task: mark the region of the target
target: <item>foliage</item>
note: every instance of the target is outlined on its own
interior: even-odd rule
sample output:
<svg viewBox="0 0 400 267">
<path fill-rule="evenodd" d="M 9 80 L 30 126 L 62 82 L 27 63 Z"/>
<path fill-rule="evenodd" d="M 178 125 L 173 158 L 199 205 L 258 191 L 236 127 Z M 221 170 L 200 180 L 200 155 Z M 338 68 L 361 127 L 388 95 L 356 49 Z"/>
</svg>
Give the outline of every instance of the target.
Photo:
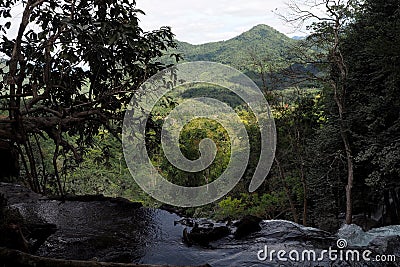
<svg viewBox="0 0 400 267">
<path fill-rule="evenodd" d="M 146 143 L 152 162 L 166 179 L 177 184 L 192 186 L 204 185 L 218 178 L 228 164 L 230 155 L 230 140 L 220 123 L 205 119 L 196 119 L 187 124 L 180 133 L 180 149 L 188 159 L 199 158 L 198 144 L 203 138 L 211 138 L 217 145 L 217 156 L 210 168 L 198 173 L 187 173 L 177 169 L 169 163 L 162 151 L 160 136 L 164 120 L 175 106 L 186 99 L 203 96 L 215 98 L 233 107 L 245 126 L 249 136 L 251 148 L 250 161 L 240 182 L 226 197 L 215 204 L 188 210 L 195 215 L 212 216 L 218 219 L 233 219 L 246 215 L 254 215 L 269 219 L 280 218 L 293 220 L 331 230 L 339 225 L 338 217 L 346 208 L 346 185 L 352 187 L 352 207 L 356 213 L 371 213 L 380 205 L 398 201 L 393 197 L 389 199 L 387 192 L 400 187 L 400 121 L 399 116 L 400 56 L 398 28 L 400 24 L 399 6 L 396 0 L 345 1 L 349 6 L 335 5 L 335 1 L 326 1 L 331 17 L 319 19 L 309 27 L 314 33 L 304 40 L 294 41 L 264 25 L 259 25 L 237 37 L 226 41 L 197 45 L 179 42 L 176 48 L 169 27 L 146 33 L 140 29 L 136 15 L 141 12 L 126 4 L 130 1 L 83 1 L 76 6 L 69 2 L 48 1 L 43 3 L 30 0 L 25 6 L 32 24 L 38 26 L 39 32 L 23 29 L 24 34 L 15 40 L 9 40 L 4 35 L 1 44 L 1 51 L 8 56 L 7 66 L 3 68 L 5 83 L 1 90 L 3 97 L 1 104 L 8 119 L 0 124 L 0 138 L 11 140 L 19 145 L 25 167 L 23 172 L 34 189 L 55 193 L 64 191 L 77 194 L 100 193 L 111 196 L 121 196 L 153 206 L 158 204 L 140 190 L 131 177 L 123 159 L 121 145 L 116 139 L 125 105 L 141 82 L 164 66 L 156 61 L 173 62 L 165 56 L 182 53 L 187 61 L 208 60 L 228 64 L 245 72 L 264 89 L 275 118 L 278 139 L 275 163 L 265 183 L 254 193 L 244 193 L 258 162 L 261 144 L 259 130 L 256 119 L 243 102 L 231 93 L 215 87 L 203 85 L 195 86 L 181 95 L 166 95 L 152 112 L 147 125 Z M 7 11 L 16 1 L 8 0 L 0 15 L 8 19 Z M 354 170 L 354 181 L 349 184 L 348 173 Z M 304 11 L 299 18 L 305 19 L 312 13 Z M 5 24 L 1 27 L 5 32 L 11 24 Z M 14 48 L 18 55 L 11 54 Z"/>
<path fill-rule="evenodd" d="M 398 66 L 400 62 L 400 51 L 396 44 L 400 40 L 399 36 L 394 34 L 400 22 L 400 9 L 397 1 L 366 1 L 367 6 L 363 15 L 349 30 L 349 35 L 346 41 L 346 55 L 350 55 L 348 61 L 350 67 L 349 88 L 350 94 L 348 101 L 351 108 L 349 112 L 351 117 L 351 129 L 357 149 L 357 162 L 362 166 L 360 170 L 369 181 L 370 185 L 381 187 L 387 185 L 396 184 L 400 173 L 399 148 L 400 144 L 399 135 L 400 120 L 399 113 L 400 102 L 398 96 L 400 81 L 400 74 Z M 354 46 L 355 41 L 359 44 L 355 50 Z"/>
<path fill-rule="evenodd" d="M 400 23 L 400 8 L 397 1 L 365 1 L 365 5 L 356 22 L 349 27 L 347 37 L 344 43 L 345 53 L 348 59 L 349 73 L 348 89 L 349 95 L 347 100 L 349 107 L 348 115 L 351 135 L 354 146 L 357 178 L 357 187 L 361 189 L 358 198 L 363 200 L 356 208 L 370 210 L 377 209 L 381 205 L 388 205 L 388 192 L 400 186 L 400 103 L 399 99 L 400 77 L 400 50 L 397 45 L 400 39 L 396 32 Z M 400 216 L 390 215 L 392 223 L 400 221 Z M 394 198 L 394 204 L 398 206 L 398 201 Z M 393 209 L 387 208 L 389 215 Z M 353 46 L 357 43 L 357 47 Z"/>
<path fill-rule="evenodd" d="M 1 108 L 8 111 L 8 118 L 2 120 L 0 127 L 0 137 L 18 145 L 26 176 L 26 180 L 35 191 L 43 191 L 46 185 L 43 176 L 40 180 L 37 167 L 40 163 L 40 157 L 35 159 L 31 144 L 32 136 L 39 144 L 44 136 L 52 139 L 55 145 L 53 156 L 53 173 L 58 186 L 58 193 L 62 194 L 62 187 L 58 171 L 57 162 L 60 155 L 72 152 L 76 161 L 80 161 L 86 148 L 93 145 L 93 138 L 102 129 L 107 129 L 117 137 L 120 130 L 120 122 L 123 116 L 124 107 L 130 100 L 134 91 L 144 80 L 165 66 L 156 60 L 167 48 L 175 46 L 173 35 L 167 26 L 153 32 L 145 32 L 139 27 L 137 15 L 144 12 L 135 8 L 134 1 L 127 0 L 117 1 L 104 0 L 66 1 L 54 1 L 29 0 L 23 2 L 24 10 L 16 39 L 11 40 L 7 37 L 14 20 L 10 20 L 10 10 L 18 1 L 10 0 L 2 2 L 0 16 L 8 21 L 0 27 L 1 33 L 0 51 L 7 56 L 8 71 L 3 74 L 4 85 L 1 89 L 1 93 L 6 101 Z"/>
<path fill-rule="evenodd" d="M 194 160 L 200 157 L 199 150 L 199 142 L 205 138 L 209 138 L 213 140 L 217 147 L 217 153 L 214 161 L 206 170 L 196 173 L 189 173 L 178 169 L 170 164 L 168 160 L 163 157 L 157 165 L 158 165 L 162 174 L 164 174 L 167 179 L 176 184 L 188 186 L 199 186 L 213 181 L 221 175 L 229 163 L 230 155 L 230 140 L 225 130 L 219 123 L 205 119 L 195 119 L 184 127 L 180 135 L 180 148 L 184 156 L 189 159 Z"/>
<path fill-rule="evenodd" d="M 281 33 L 266 25 L 260 24 L 236 37 L 229 40 L 197 45 L 192 45 L 188 43 L 180 42 L 178 44 L 178 51 L 183 54 L 184 59 L 188 61 L 214 61 L 233 66 L 241 69 L 247 66 L 248 62 L 249 52 L 254 51 L 257 55 L 264 56 L 265 54 L 270 55 L 276 58 L 282 57 L 291 44 L 295 43 L 295 40 L 289 38 Z"/>
<path fill-rule="evenodd" d="M 316 222 L 336 217 L 344 209 L 347 197 L 347 222 L 351 221 L 352 209 L 358 213 L 371 213 L 383 204 L 388 192 L 399 185 L 399 149 L 398 139 L 399 119 L 398 82 L 399 73 L 398 68 L 399 51 L 396 45 L 398 38 L 394 34 L 399 23 L 398 1 L 346 1 L 350 4 L 347 9 L 337 5 L 334 10 L 345 22 L 335 36 L 334 24 L 314 24 L 318 36 L 337 43 L 327 50 L 321 60 L 327 62 L 327 70 L 322 82 L 331 80 L 331 83 L 325 83 L 322 97 L 323 109 L 327 121 L 310 142 L 316 157 L 311 159 L 308 173 L 311 192 L 318 203 L 313 204 L 313 216 Z M 343 177 L 354 171 L 354 179 L 350 182 Z M 317 38 L 311 40 L 315 46 Z M 345 187 L 348 195 L 342 193 Z M 353 169 L 348 167 L 354 163 Z"/>
<path fill-rule="evenodd" d="M 226 64 L 236 68 L 242 71 L 261 87 L 265 82 L 260 75 L 260 69 L 262 69 L 262 75 L 266 76 L 268 86 L 272 86 L 273 80 L 277 76 L 283 80 L 283 75 L 274 73 L 276 72 L 283 71 L 292 64 L 287 60 L 289 52 L 296 43 L 296 41 L 277 31 L 271 27 L 266 25 L 260 24 L 234 38 L 224 41 L 194 45 L 184 42 L 177 41 L 177 48 L 172 50 L 168 55 L 163 57 L 164 62 L 171 62 L 169 54 L 178 54 L 182 55 L 184 61 L 211 61 Z"/>
<path fill-rule="evenodd" d="M 147 206 L 154 206 L 158 205 L 156 201 L 146 194 L 136 183 L 131 175 L 127 166 L 123 155 L 121 143 L 117 140 L 107 131 L 101 131 L 98 135 L 94 137 L 94 141 L 97 145 L 87 150 L 84 161 L 75 167 L 73 171 L 69 171 L 65 173 L 65 191 L 76 195 L 95 194 L 102 194 L 106 196 L 117 197 L 123 197 L 133 201 L 141 202 Z"/>
<path fill-rule="evenodd" d="M 239 198 L 234 198 L 229 196 L 222 200 L 218 203 L 218 207 L 214 215 L 216 219 L 238 218 L 242 217 L 246 215 L 251 215 L 256 216 L 261 218 L 274 219 L 284 208 L 285 204 L 285 196 L 281 193 L 272 192 L 271 194 L 267 193 L 262 194 L 260 197 L 258 193 L 249 194 L 247 193 L 242 193 Z"/>
</svg>

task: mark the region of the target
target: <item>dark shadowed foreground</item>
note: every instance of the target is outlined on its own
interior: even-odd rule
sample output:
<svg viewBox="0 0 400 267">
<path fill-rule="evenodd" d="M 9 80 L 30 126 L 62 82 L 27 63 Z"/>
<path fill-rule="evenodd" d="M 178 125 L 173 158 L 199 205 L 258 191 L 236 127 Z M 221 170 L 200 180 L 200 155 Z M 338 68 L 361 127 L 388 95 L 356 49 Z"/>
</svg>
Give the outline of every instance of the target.
<svg viewBox="0 0 400 267">
<path fill-rule="evenodd" d="M 47 199 L 31 192 L 23 187 L 9 184 L 1 184 L 0 193 L 5 195 L 10 206 L 18 209 L 27 223 L 35 225 L 54 224 L 57 229 L 36 249 L 35 256 L 69 260 L 91 261 L 91 265 L 78 265 L 72 263 L 67 266 L 104 266 L 97 262 L 115 262 L 131 264 L 150 264 L 187 265 L 196 266 L 208 264 L 213 266 L 396 266 L 395 263 L 359 262 L 331 261 L 327 258 L 321 261 L 294 262 L 290 261 L 278 261 L 276 256 L 271 260 L 260 261 L 256 254 L 267 246 L 269 251 L 290 250 L 315 250 L 317 253 L 330 247 L 337 250 L 336 243 L 338 236 L 313 228 L 306 227 L 287 221 L 278 220 L 260 221 L 258 232 L 250 232 L 244 236 L 235 236 L 236 226 L 205 220 L 196 220 L 197 225 L 217 228 L 227 225 L 231 233 L 211 242 L 205 246 L 194 245 L 188 246 L 183 239 L 183 231 L 190 232 L 193 227 L 184 222 L 183 218 L 163 210 L 144 208 L 139 205 L 119 199 L 101 198 L 97 200 L 88 198 L 77 198 L 65 201 Z M 375 253 L 395 254 L 399 260 L 400 253 L 400 227 L 394 226 L 372 230 L 366 233 L 354 226 L 341 228 L 340 238 L 346 238 L 350 247 L 361 251 L 368 248 Z M 13 251 L 5 252 L 1 250 L 0 260 L 13 258 L 15 260 L 31 256 Z M 106 266 L 125 266 L 110 264 Z M 55 265 L 60 266 L 56 260 Z"/>
</svg>

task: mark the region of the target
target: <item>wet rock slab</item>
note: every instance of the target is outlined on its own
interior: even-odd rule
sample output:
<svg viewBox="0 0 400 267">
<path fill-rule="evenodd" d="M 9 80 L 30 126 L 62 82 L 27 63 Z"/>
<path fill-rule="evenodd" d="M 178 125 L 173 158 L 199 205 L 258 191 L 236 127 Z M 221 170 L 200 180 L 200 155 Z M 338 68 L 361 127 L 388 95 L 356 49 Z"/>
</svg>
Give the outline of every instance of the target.
<svg viewBox="0 0 400 267">
<path fill-rule="evenodd" d="M 35 203 L 41 199 L 48 199 L 40 195 L 21 185 L 15 184 L 5 183 L 1 182 L 0 185 L 0 194 L 1 194 L 7 199 L 7 203 L 10 205 L 21 203 Z"/>
<path fill-rule="evenodd" d="M 111 261 L 131 263 L 137 261 L 143 256 L 149 235 L 154 235 L 156 230 L 151 211 L 140 207 L 139 203 L 133 203 L 123 199 L 95 196 L 76 197 L 70 200 L 63 201 L 59 200 L 52 200 L 35 193 L 22 186 L 2 183 L 0 187 L 0 191 L 6 198 L 10 207 L 18 209 L 28 225 L 54 224 L 57 230 L 37 249 L 36 254 L 41 256 L 66 259 Z"/>
<path fill-rule="evenodd" d="M 330 247 L 336 248 L 337 238 L 345 238 L 349 243 L 349 248 L 370 249 L 376 254 L 394 254 L 399 256 L 400 240 L 400 226 L 384 227 L 365 232 L 353 226 L 343 227 L 338 236 L 315 228 L 305 227 L 289 221 L 277 220 L 265 220 L 252 224 L 248 224 L 245 229 L 253 229 L 240 238 L 235 238 L 235 234 L 240 224 L 233 226 L 208 220 L 194 220 L 190 218 L 183 218 L 175 214 L 162 210 L 143 208 L 120 199 L 81 197 L 64 201 L 44 198 L 20 186 L 0 185 L 0 192 L 8 194 L 9 203 L 20 210 L 26 220 L 33 224 L 54 223 L 58 230 L 48 238 L 38 251 L 37 255 L 49 257 L 80 260 L 109 261 L 146 264 L 199 265 L 207 263 L 214 267 L 231 266 L 398 266 L 397 263 L 376 263 L 333 261 L 328 259 L 318 262 L 306 262 L 278 261 L 275 257 L 274 261 L 260 261 L 257 257 L 257 252 L 267 246 L 269 250 L 296 250 L 300 251 L 314 249 L 317 253 Z M 224 230 L 217 240 L 210 240 L 209 247 L 195 245 L 189 246 L 183 242 L 182 233 L 185 228 L 192 229 L 195 221 L 206 232 L 215 228 Z M 229 226 L 230 235 L 226 230 Z"/>
<path fill-rule="evenodd" d="M 58 231 L 50 237 L 38 251 L 38 255 L 49 257 L 72 259 L 85 260 L 95 259 L 101 261 L 132 262 L 141 258 L 144 252 L 143 249 L 146 245 L 147 236 L 153 232 L 151 217 L 145 209 L 137 208 L 131 209 L 106 201 L 83 202 L 77 201 L 69 201 L 63 202 L 53 201 L 40 202 L 36 205 L 31 205 L 27 206 L 23 204 L 18 207 L 23 215 L 34 220 L 44 220 L 47 222 L 53 223 L 57 226 Z"/>
</svg>

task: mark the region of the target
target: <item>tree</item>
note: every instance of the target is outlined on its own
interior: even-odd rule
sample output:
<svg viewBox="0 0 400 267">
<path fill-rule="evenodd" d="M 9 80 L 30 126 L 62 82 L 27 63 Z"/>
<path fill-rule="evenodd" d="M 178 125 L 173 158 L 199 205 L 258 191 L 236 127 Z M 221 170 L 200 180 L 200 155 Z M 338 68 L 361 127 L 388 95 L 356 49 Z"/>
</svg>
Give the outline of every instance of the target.
<svg viewBox="0 0 400 267">
<path fill-rule="evenodd" d="M 354 15 L 358 9 L 359 5 L 359 1 L 353 0 L 323 0 L 319 1 L 313 1 L 307 8 L 303 8 L 293 1 L 288 5 L 295 14 L 286 18 L 287 21 L 302 26 L 303 23 L 310 20 L 315 21 L 307 28 L 312 30 L 312 34 L 306 39 L 312 43 L 312 49 L 317 52 L 317 60 L 312 63 L 325 68 L 324 72 L 326 75 L 317 77 L 316 78 L 331 90 L 331 96 L 337 108 L 335 121 L 338 128 L 342 143 L 346 160 L 347 174 L 346 197 L 346 224 L 352 224 L 352 191 L 354 180 L 354 156 L 351 145 L 349 135 L 349 126 L 347 122 L 347 110 L 346 99 L 348 96 L 347 88 L 348 68 L 346 60 L 343 54 L 342 48 L 346 27 L 354 20 Z M 319 16 L 312 10 L 322 6 L 325 8 L 326 16 Z"/>
<path fill-rule="evenodd" d="M 400 39 L 396 32 L 400 23 L 400 9 L 398 0 L 382 1 L 373 1 L 367 0 L 364 5 L 362 11 L 354 23 L 347 29 L 347 37 L 343 44 L 344 55 L 347 59 L 349 73 L 347 81 L 347 88 L 349 95 L 347 103 L 349 112 L 348 117 L 353 142 L 357 174 L 360 178 L 357 186 L 363 189 L 360 198 L 365 199 L 365 204 L 370 211 L 382 204 L 386 206 L 387 216 L 385 224 L 398 224 L 400 219 L 399 213 L 400 205 L 396 190 L 399 186 L 400 168 L 400 116 L 399 112 L 400 106 L 399 95 L 400 81 L 400 50 L 398 46 Z"/>
<path fill-rule="evenodd" d="M 309 214 L 308 209 L 309 188 L 306 177 L 307 159 L 314 157 L 309 148 L 309 138 L 314 135 L 319 126 L 319 105 L 317 97 L 318 95 L 309 88 L 302 89 L 298 88 L 293 88 L 293 90 L 288 90 L 282 97 L 283 101 L 280 106 L 275 106 L 275 111 L 274 115 L 277 128 L 277 140 L 278 140 L 274 170 L 280 178 L 281 182 L 290 205 L 294 220 L 297 222 L 299 210 L 296 206 L 301 206 L 302 220 L 302 224 L 307 226 Z"/>
<path fill-rule="evenodd" d="M 118 137 L 125 105 L 129 102 L 137 87 L 146 79 L 164 67 L 157 59 L 170 47 L 176 47 L 170 28 L 166 27 L 150 32 L 145 32 L 139 27 L 137 15 L 145 13 L 135 8 L 135 2 L 130 0 L 113 1 L 109 0 L 66 0 L 62 1 L 50 0 L 28 0 L 22 2 L 24 9 L 16 38 L 12 40 L 8 39 L 13 22 L 10 18 L 10 9 L 20 1 L 8 0 L 2 2 L 0 9 L 0 17 L 8 21 L 0 27 L 1 35 L 0 50 L 7 58 L 6 67 L 2 69 L 4 85 L 1 89 L 1 109 L 6 112 L 6 118 L 0 118 L 0 139 L 7 140 L 16 145 L 23 164 L 27 181 L 34 191 L 42 192 L 46 190 L 47 182 L 43 161 L 34 156 L 33 141 L 40 151 L 40 140 L 50 138 L 55 144 L 52 162 L 59 194 L 63 193 L 57 160 L 60 155 L 72 154 L 75 160 L 79 162 L 87 146 L 92 144 L 93 138 L 102 127 Z M 41 164 L 42 175 L 38 173 Z"/>
</svg>

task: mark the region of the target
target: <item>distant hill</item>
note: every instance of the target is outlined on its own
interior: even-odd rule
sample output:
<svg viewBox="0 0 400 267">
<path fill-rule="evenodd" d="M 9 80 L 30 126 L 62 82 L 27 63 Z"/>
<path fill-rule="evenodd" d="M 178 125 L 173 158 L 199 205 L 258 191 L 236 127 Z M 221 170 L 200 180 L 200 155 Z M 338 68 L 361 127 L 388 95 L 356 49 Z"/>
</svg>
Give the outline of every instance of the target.
<svg viewBox="0 0 400 267">
<path fill-rule="evenodd" d="M 297 41 L 290 38 L 269 26 L 260 24 L 234 38 L 224 41 L 214 42 L 197 45 L 193 45 L 186 42 L 182 42 L 178 41 L 178 47 L 174 53 L 178 52 L 182 54 L 184 58 L 184 61 L 212 61 L 230 65 L 237 68 L 241 69 L 245 68 L 253 55 L 259 58 L 271 57 L 269 58 L 277 59 L 285 55 L 290 47 Z"/>
<path fill-rule="evenodd" d="M 308 37 L 306 36 L 293 36 L 292 39 L 297 40 L 304 40 Z"/>
<path fill-rule="evenodd" d="M 264 82 L 261 79 L 258 68 L 255 64 L 254 57 L 258 62 L 272 61 L 275 67 L 278 68 L 267 74 L 266 81 L 268 88 L 283 89 L 290 81 L 285 78 L 282 73 L 291 66 L 286 59 L 290 56 L 293 47 L 299 41 L 289 37 L 267 25 L 260 24 L 234 38 L 224 41 L 214 42 L 197 45 L 193 45 L 186 42 L 177 41 L 178 48 L 168 53 L 177 53 L 181 54 L 186 62 L 195 61 L 210 61 L 217 62 L 229 65 L 242 71 L 252 79 L 257 85 L 262 86 Z M 162 61 L 166 63 L 172 63 L 172 60 L 166 56 Z M 269 69 L 265 71 L 269 72 Z"/>
</svg>

